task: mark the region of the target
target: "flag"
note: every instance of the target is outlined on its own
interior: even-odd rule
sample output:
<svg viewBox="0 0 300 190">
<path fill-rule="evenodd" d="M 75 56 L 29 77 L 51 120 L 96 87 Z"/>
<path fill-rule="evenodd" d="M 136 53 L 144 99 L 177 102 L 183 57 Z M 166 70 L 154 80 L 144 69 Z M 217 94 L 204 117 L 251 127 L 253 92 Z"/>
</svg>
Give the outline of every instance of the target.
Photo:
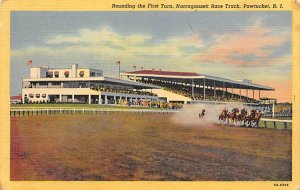
<svg viewBox="0 0 300 190">
<path fill-rule="evenodd" d="M 32 60 L 28 60 L 27 63 L 28 66 L 32 66 Z"/>
<path fill-rule="evenodd" d="M 116 61 L 116 65 L 120 65 L 121 62 L 120 61 Z"/>
</svg>

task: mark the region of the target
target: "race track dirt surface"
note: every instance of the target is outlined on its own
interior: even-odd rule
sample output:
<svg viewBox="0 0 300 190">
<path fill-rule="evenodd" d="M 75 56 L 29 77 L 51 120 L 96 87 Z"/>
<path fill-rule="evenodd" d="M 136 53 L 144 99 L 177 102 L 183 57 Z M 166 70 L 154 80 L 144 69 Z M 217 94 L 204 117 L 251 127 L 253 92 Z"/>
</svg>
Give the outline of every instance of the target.
<svg viewBox="0 0 300 190">
<path fill-rule="evenodd" d="M 174 123 L 172 114 L 138 114 L 113 113 L 98 115 L 66 115 L 11 117 L 11 180 L 153 180 L 230 180 L 273 180 L 280 181 L 291 180 L 292 154 L 291 131 L 271 129 L 262 129 L 233 127 L 214 125 L 204 127 L 186 126 L 180 123 Z"/>
</svg>

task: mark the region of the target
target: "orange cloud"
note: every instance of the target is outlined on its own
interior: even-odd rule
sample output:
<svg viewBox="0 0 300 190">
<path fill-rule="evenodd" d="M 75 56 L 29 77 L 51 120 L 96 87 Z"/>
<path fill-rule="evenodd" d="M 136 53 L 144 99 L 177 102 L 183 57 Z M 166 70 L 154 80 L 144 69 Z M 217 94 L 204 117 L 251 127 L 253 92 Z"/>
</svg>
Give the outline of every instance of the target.
<svg viewBox="0 0 300 190">
<path fill-rule="evenodd" d="M 262 25 L 261 21 L 256 21 L 253 26 L 252 26 L 230 34 L 225 34 L 221 36 L 215 36 L 215 44 L 211 46 L 208 50 L 198 56 L 196 60 L 213 63 L 220 63 L 238 65 L 256 65 L 261 64 L 272 63 L 272 61 L 268 61 L 266 60 L 272 53 L 271 47 L 277 47 L 281 45 L 289 40 L 288 35 L 281 34 L 277 33 L 272 33 L 272 30 L 263 26 Z M 250 57 L 254 59 L 247 60 L 243 59 L 243 57 Z"/>
</svg>

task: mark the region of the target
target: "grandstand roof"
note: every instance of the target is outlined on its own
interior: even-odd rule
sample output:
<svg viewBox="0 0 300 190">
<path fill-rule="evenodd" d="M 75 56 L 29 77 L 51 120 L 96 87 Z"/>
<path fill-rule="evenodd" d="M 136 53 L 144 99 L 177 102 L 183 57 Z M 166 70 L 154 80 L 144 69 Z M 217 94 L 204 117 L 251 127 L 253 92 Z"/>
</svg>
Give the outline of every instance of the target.
<svg viewBox="0 0 300 190">
<path fill-rule="evenodd" d="M 242 80 L 240 81 L 223 78 L 222 77 L 218 77 L 190 72 L 180 72 L 168 71 L 148 70 L 141 70 L 137 71 L 122 73 L 123 76 L 133 76 L 149 78 L 163 80 L 161 79 L 168 80 L 174 82 L 181 82 L 190 83 L 194 82 L 194 84 L 204 84 L 204 78 L 205 80 L 205 85 L 208 86 L 212 86 L 229 88 L 234 87 L 232 88 L 243 89 L 264 90 L 274 90 L 274 88 L 258 84 L 252 83 L 251 81 L 247 80 Z"/>
<path fill-rule="evenodd" d="M 179 76 L 183 77 L 185 76 L 189 77 L 196 76 L 201 76 L 197 73 L 191 72 L 182 72 L 166 71 L 149 70 L 139 70 L 141 71 L 127 72 L 128 73 L 139 75 L 156 75 L 173 76 Z"/>
</svg>

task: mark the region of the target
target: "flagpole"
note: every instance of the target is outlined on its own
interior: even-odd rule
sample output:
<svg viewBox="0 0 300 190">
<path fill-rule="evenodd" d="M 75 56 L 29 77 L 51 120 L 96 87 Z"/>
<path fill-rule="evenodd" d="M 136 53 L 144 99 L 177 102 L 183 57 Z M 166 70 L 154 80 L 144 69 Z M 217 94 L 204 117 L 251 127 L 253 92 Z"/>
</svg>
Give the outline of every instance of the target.
<svg viewBox="0 0 300 190">
<path fill-rule="evenodd" d="M 122 63 L 119 63 L 119 80 L 121 76 L 120 75 L 120 64 Z"/>
<path fill-rule="evenodd" d="M 119 79 L 121 79 L 120 70 L 121 61 L 117 60 L 119 61 L 116 61 L 116 64 L 120 67 L 118 69 Z"/>
</svg>

